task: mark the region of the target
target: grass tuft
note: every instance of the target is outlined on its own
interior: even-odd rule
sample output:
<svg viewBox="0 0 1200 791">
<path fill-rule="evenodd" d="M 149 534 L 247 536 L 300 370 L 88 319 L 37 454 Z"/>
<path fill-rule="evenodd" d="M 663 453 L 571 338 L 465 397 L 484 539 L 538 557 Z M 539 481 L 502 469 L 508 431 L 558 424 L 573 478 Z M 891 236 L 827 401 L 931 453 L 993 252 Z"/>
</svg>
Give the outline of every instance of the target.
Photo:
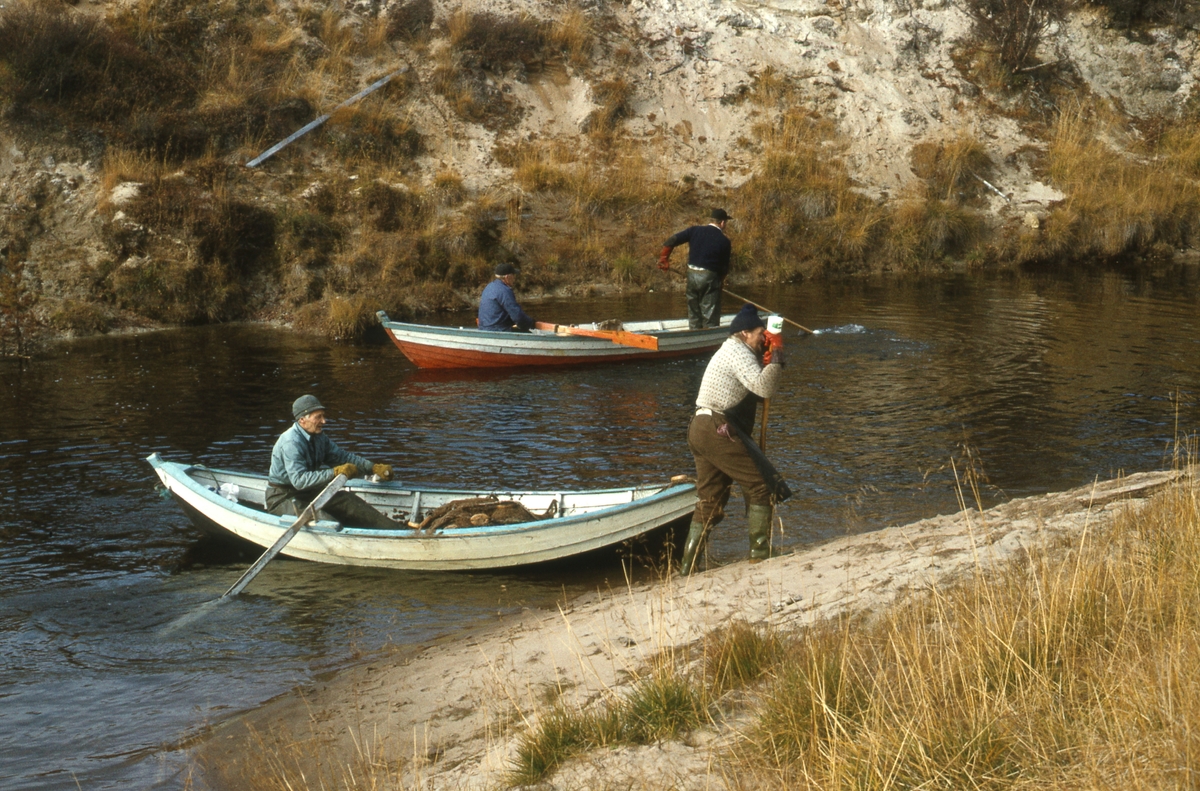
<svg viewBox="0 0 1200 791">
<path fill-rule="evenodd" d="M 757 681 L 780 661 L 786 650 L 786 643 L 772 630 L 737 620 L 724 629 L 708 635 L 704 642 L 705 677 L 714 697 L 730 690 L 739 689 Z"/>
<path fill-rule="evenodd" d="M 687 676 L 672 662 L 665 662 L 638 681 L 620 711 L 624 722 L 625 739 L 635 744 L 647 744 L 674 737 L 680 733 L 698 727 L 704 720 L 706 709 L 706 696 L 703 687 Z"/>
<path fill-rule="evenodd" d="M 590 20 L 586 12 L 578 6 L 572 6 L 553 22 L 546 36 L 547 42 L 565 55 L 567 62 L 576 69 L 583 69 L 589 64 L 595 38 Z"/>
<path fill-rule="evenodd" d="M 527 14 L 505 16 L 490 12 L 472 12 L 461 8 L 452 14 L 448 22 L 449 44 L 464 60 L 466 64 L 494 72 L 502 72 L 519 66 L 526 70 L 541 70 L 544 57 L 544 49 L 549 37 L 550 25 Z"/>
<path fill-rule="evenodd" d="M 675 737 L 704 723 L 707 717 L 709 697 L 703 686 L 680 669 L 676 656 L 668 655 L 659 658 L 647 674 L 636 681 L 626 698 L 614 700 L 588 711 L 570 710 L 557 706 L 542 715 L 536 724 L 522 738 L 509 780 L 513 785 L 531 785 L 541 781 L 569 758 L 595 748 L 623 744 L 648 744 Z"/>
<path fill-rule="evenodd" d="M 952 140 L 940 143 L 928 142 L 915 145 L 910 154 L 913 172 L 925 181 L 930 194 L 942 200 L 962 199 L 969 200 L 980 196 L 986 187 L 978 180 L 991 175 L 992 163 L 983 145 L 975 137 L 965 134 L 961 134 Z"/>
<path fill-rule="evenodd" d="M 620 121 L 628 116 L 631 111 L 630 101 L 633 91 L 632 84 L 621 78 L 600 81 L 592 86 L 591 93 L 597 108 L 584 120 L 583 129 L 595 139 L 609 143 L 613 141 L 616 128 Z"/>
<path fill-rule="evenodd" d="M 522 741 L 515 760 L 516 768 L 511 779 L 514 784 L 526 785 L 532 784 L 553 771 L 571 756 L 590 746 L 585 721 L 582 717 L 558 708 L 542 716 L 534 737 Z"/>
<path fill-rule="evenodd" d="M 276 260 L 277 219 L 272 211 L 231 196 L 220 182 L 208 186 L 195 177 L 174 174 L 142 184 L 137 195 L 123 207 L 124 219 L 113 218 L 108 224 L 108 241 L 118 260 L 105 279 L 111 296 L 120 306 L 158 321 L 186 324 L 228 320 L 239 317 L 253 299 L 249 288 L 255 278 L 272 270 Z"/>
<path fill-rule="evenodd" d="M 406 41 L 410 42 L 420 40 L 428 36 L 434 19 L 434 10 L 432 0 L 407 0 L 389 7 L 387 18 L 387 32 L 389 39 Z"/>
</svg>

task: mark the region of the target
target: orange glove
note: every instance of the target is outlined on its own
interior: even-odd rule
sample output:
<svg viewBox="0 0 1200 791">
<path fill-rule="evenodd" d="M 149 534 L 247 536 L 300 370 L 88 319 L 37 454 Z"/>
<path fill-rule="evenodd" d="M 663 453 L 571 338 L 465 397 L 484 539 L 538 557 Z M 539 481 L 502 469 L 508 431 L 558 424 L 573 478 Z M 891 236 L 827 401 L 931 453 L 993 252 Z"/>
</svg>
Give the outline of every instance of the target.
<svg viewBox="0 0 1200 791">
<path fill-rule="evenodd" d="M 371 471 L 382 480 L 387 481 L 392 479 L 392 465 L 379 463 L 374 463 Z"/>
<path fill-rule="evenodd" d="M 334 475 L 345 475 L 347 479 L 354 478 L 358 473 L 358 469 L 356 465 L 352 463 L 346 463 L 333 468 Z"/>
<path fill-rule="evenodd" d="M 664 246 L 661 251 L 658 264 L 658 268 L 664 271 L 670 270 L 670 261 L 669 259 L 672 252 L 673 248 L 668 246 Z"/>
<path fill-rule="evenodd" d="M 766 346 L 763 356 L 763 365 L 770 364 L 773 360 L 780 365 L 784 364 L 783 341 L 782 336 L 771 332 L 767 332 L 763 335 Z"/>
</svg>

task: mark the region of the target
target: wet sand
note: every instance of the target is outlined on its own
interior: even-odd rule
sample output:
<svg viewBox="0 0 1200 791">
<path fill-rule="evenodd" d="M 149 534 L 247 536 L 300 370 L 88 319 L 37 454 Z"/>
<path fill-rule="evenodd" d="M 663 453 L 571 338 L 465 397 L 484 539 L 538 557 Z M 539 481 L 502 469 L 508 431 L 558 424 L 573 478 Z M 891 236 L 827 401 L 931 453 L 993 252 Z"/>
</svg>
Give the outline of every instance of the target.
<svg viewBox="0 0 1200 791">
<path fill-rule="evenodd" d="M 194 785 L 224 790 L 244 787 L 244 773 L 262 770 L 260 740 L 294 745 L 313 778 L 317 763 L 348 762 L 367 752 L 403 769 L 406 788 L 477 789 L 502 787 L 522 734 L 556 696 L 574 705 L 621 692 L 660 652 L 686 646 L 733 619 L 792 628 L 845 613 L 874 611 L 909 593 L 925 590 L 977 567 L 985 567 L 1107 523 L 1119 508 L 1134 507 L 1186 473 L 1175 471 L 1137 474 L 1060 493 L 1014 500 L 982 512 L 975 509 L 837 539 L 754 565 L 744 561 L 682 578 L 590 594 L 563 604 L 557 612 L 533 611 L 399 655 L 380 658 L 288 695 L 215 728 L 192 752 L 202 773 Z M 737 734 L 735 723 L 690 734 L 681 742 L 603 751 L 571 761 L 539 788 L 726 788 L 714 755 Z"/>
</svg>

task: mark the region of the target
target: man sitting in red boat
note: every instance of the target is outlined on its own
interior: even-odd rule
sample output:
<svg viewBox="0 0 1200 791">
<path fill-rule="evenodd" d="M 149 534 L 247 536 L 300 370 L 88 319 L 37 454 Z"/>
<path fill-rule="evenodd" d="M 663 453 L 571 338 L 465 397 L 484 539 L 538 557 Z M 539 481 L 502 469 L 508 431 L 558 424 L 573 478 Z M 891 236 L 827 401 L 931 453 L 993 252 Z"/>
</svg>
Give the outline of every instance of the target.
<svg viewBox="0 0 1200 791">
<path fill-rule="evenodd" d="M 495 277 L 482 292 L 478 315 L 478 326 L 480 330 L 491 331 L 527 331 L 534 326 L 535 321 L 521 309 L 515 298 L 513 288 L 518 270 L 510 263 L 505 262 L 498 265 L 495 270 Z"/>
</svg>

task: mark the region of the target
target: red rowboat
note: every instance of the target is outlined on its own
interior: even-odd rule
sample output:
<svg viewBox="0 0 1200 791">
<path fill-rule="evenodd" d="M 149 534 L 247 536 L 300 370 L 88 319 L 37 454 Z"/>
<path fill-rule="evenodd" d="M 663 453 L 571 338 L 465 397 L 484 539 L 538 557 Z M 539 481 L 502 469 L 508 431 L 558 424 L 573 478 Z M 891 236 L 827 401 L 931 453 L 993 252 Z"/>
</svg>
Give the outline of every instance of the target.
<svg viewBox="0 0 1200 791">
<path fill-rule="evenodd" d="M 399 349 L 419 368 L 425 369 L 559 366 L 670 358 L 714 351 L 728 336 L 728 326 L 734 314 L 722 316 L 721 327 L 689 331 L 687 319 L 627 322 L 617 330 L 603 328 L 600 324 L 562 325 L 540 324 L 529 332 L 488 332 L 476 328 L 423 325 L 391 321 L 385 311 L 378 311 L 380 322 Z"/>
</svg>

